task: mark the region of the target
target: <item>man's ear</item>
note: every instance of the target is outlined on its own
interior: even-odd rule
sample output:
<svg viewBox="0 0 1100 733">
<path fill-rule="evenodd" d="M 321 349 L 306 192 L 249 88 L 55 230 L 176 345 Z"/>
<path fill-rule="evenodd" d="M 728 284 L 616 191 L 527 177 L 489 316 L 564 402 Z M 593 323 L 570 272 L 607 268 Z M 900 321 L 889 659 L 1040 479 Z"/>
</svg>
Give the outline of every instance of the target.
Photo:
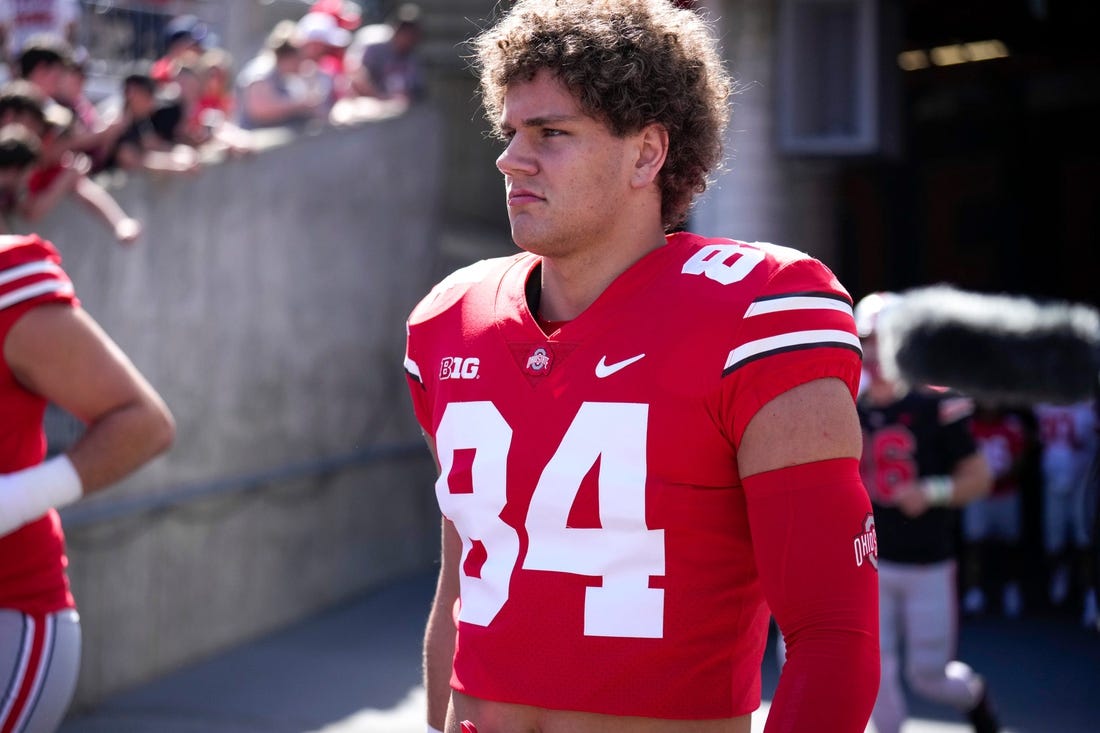
<svg viewBox="0 0 1100 733">
<path fill-rule="evenodd" d="M 631 181 L 635 187 L 643 188 L 655 182 L 666 159 L 669 142 L 669 137 L 667 129 L 659 123 L 649 123 L 638 133 L 637 144 L 637 156 L 635 160 L 635 166 Z"/>
</svg>

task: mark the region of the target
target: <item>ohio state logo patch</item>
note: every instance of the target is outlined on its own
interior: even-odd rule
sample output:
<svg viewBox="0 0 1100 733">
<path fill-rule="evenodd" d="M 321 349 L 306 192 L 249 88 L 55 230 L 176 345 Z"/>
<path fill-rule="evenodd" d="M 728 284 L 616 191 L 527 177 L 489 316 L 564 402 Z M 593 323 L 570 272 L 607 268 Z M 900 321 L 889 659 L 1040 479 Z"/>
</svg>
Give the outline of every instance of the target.
<svg viewBox="0 0 1100 733">
<path fill-rule="evenodd" d="M 862 531 L 854 537 L 853 544 L 856 566 L 861 567 L 866 561 L 877 571 L 878 563 L 877 537 L 873 513 L 868 513 L 863 521 Z"/>
<path fill-rule="evenodd" d="M 544 376 L 549 373 L 552 366 L 553 358 L 552 352 L 546 346 L 537 346 L 528 357 L 525 364 L 525 372 L 531 376 Z"/>
</svg>

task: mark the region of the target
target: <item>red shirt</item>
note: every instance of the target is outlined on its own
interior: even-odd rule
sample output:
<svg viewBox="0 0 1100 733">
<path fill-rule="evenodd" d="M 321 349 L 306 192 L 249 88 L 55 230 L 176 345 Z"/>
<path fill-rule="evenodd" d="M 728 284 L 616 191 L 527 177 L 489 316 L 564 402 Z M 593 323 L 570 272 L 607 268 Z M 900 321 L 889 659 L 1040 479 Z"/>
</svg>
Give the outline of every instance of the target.
<svg viewBox="0 0 1100 733">
<path fill-rule="evenodd" d="M 991 417 L 976 413 L 971 422 L 971 431 L 989 465 L 994 477 L 992 493 L 995 496 L 1007 495 L 1017 492 L 1020 487 L 1020 476 L 1016 468 L 1027 450 L 1027 435 L 1023 423 L 1018 417 L 1008 414 Z"/>
<path fill-rule="evenodd" d="M 51 509 L 46 515 L 0 538 L 0 607 L 32 614 L 44 614 L 75 606 L 65 573 L 64 537 L 57 512 Z M 0 236 L 0 345 L 4 342 L 11 327 L 31 308 L 48 303 L 78 304 L 71 282 L 60 266 L 60 256 L 51 244 L 34 235 L 24 236 Z M 36 465 L 45 458 L 46 442 L 42 425 L 46 400 L 22 387 L 13 376 L 5 360 L 0 359 L 0 473 L 9 473 Z"/>
<path fill-rule="evenodd" d="M 797 251 L 770 245 L 677 234 L 618 278 L 585 312 L 546 337 L 526 305 L 525 284 L 540 260 L 530 253 L 478 263 L 448 277 L 411 313 L 405 365 L 418 421 L 435 442 L 442 473 L 435 489 L 441 510 L 464 540 L 452 687 L 477 697 L 557 709 L 674 719 L 722 718 L 750 713 L 760 702 L 760 669 L 769 615 L 757 575 L 735 450 L 748 421 L 763 404 L 793 386 L 822 377 L 839 376 L 855 394 L 861 368 L 850 299 L 827 267 Z"/>
</svg>

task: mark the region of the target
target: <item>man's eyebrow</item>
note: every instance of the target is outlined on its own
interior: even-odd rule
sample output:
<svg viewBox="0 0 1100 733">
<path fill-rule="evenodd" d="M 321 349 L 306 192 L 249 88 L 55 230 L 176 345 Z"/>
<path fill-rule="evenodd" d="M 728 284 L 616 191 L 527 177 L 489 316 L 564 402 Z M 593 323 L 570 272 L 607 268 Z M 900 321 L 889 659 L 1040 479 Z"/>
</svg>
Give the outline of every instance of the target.
<svg viewBox="0 0 1100 733">
<path fill-rule="evenodd" d="M 581 115 L 569 114 L 562 114 L 558 115 L 550 115 L 538 116 L 524 119 L 520 122 L 520 126 L 525 127 L 539 127 L 575 121 L 581 119 Z M 501 120 L 500 127 L 505 129 L 511 127 L 506 120 Z"/>
</svg>

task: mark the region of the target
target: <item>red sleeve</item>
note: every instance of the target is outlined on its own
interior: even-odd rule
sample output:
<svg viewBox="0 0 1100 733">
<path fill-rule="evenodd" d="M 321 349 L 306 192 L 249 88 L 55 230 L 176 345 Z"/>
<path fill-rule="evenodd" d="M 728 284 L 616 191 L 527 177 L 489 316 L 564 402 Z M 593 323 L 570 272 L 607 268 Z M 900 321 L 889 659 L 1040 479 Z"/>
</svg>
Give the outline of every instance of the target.
<svg viewBox="0 0 1100 733">
<path fill-rule="evenodd" d="M 0 236 L 0 314 L 14 319 L 16 311 L 20 313 L 28 307 L 53 302 L 77 304 L 71 280 L 60 266 L 61 258 L 55 248 L 48 242 L 35 235 L 21 236 Z"/>
<path fill-rule="evenodd" d="M 723 423 L 730 427 L 730 437 L 735 446 L 739 444 L 746 427 L 759 409 L 780 394 L 798 385 L 822 378 L 834 377 L 843 380 L 854 397 L 858 386 L 862 354 L 855 328 L 850 297 L 831 271 L 817 260 L 803 258 L 785 264 L 770 277 L 744 313 L 723 371 L 726 417 Z"/>
<path fill-rule="evenodd" d="M 864 733 L 877 694 L 879 677 L 877 542 L 870 502 L 859 478 L 857 459 L 849 458 L 810 463 L 754 475 L 743 480 L 757 567 L 765 595 L 787 644 L 787 657 L 765 729 L 766 733 L 791 733 L 811 730 L 817 733 Z"/>
</svg>

